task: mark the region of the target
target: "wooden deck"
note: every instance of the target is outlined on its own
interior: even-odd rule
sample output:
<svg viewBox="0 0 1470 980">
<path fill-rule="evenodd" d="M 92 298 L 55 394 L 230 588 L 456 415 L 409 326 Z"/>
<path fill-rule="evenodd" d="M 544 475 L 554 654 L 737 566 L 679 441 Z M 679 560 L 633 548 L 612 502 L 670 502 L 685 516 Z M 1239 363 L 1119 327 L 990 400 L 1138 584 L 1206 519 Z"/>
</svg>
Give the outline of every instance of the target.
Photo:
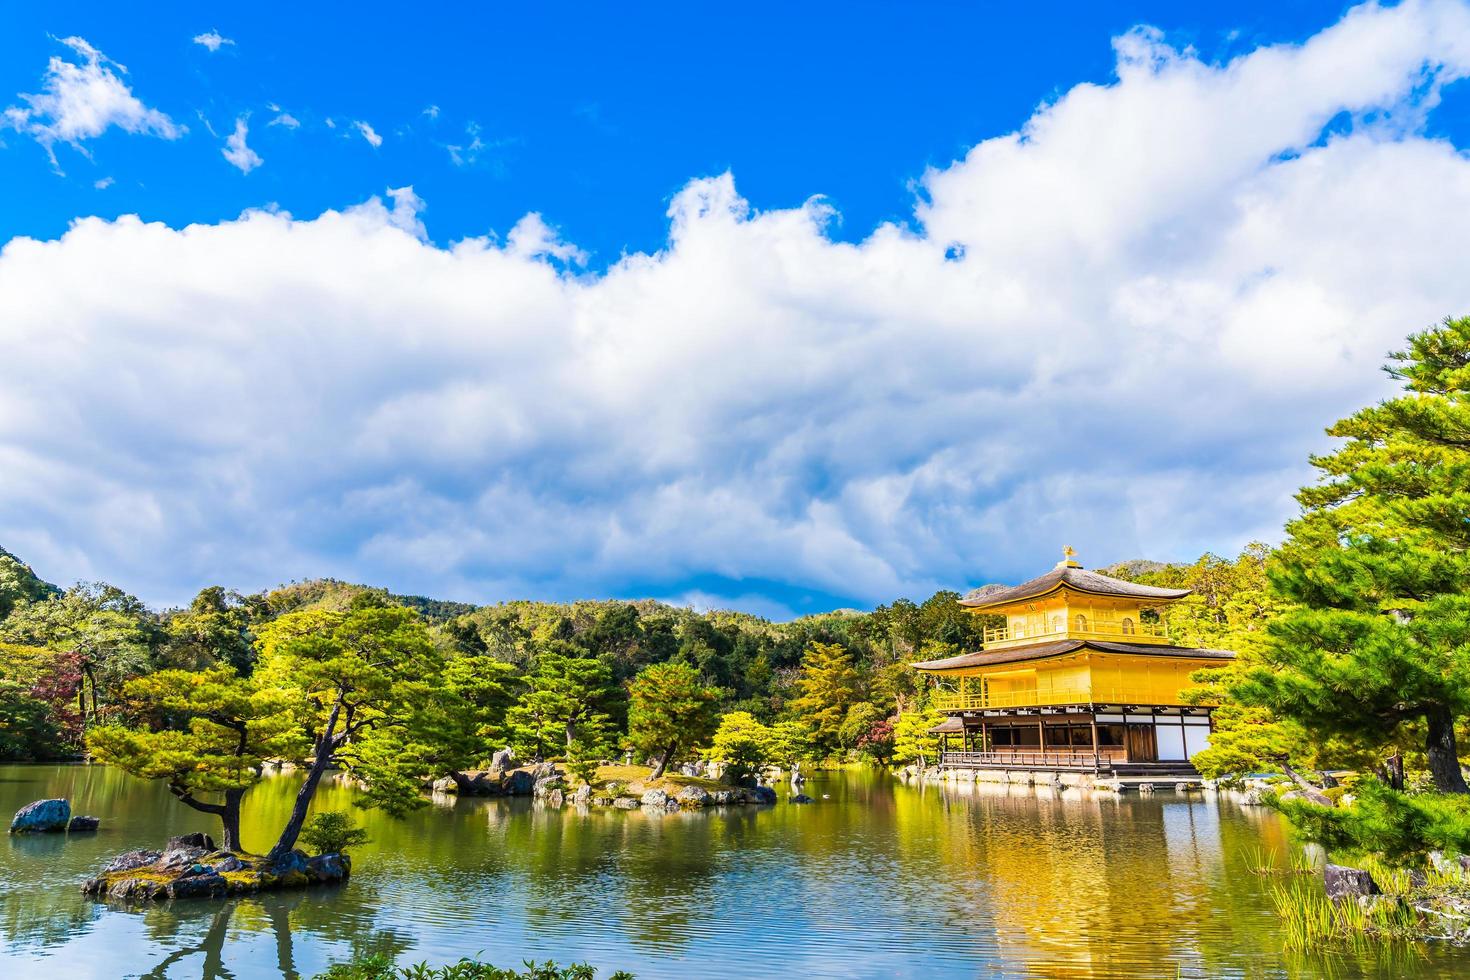
<svg viewBox="0 0 1470 980">
<path fill-rule="evenodd" d="M 940 763 L 942 768 L 1026 770 L 1084 772 L 1136 776 L 1163 776 L 1198 779 L 1198 771 L 1187 761 L 1143 762 L 1128 762 L 1123 747 L 1100 747 L 1096 753 L 1091 749 L 1023 749 L 980 752 L 948 751 L 941 754 Z"/>
</svg>

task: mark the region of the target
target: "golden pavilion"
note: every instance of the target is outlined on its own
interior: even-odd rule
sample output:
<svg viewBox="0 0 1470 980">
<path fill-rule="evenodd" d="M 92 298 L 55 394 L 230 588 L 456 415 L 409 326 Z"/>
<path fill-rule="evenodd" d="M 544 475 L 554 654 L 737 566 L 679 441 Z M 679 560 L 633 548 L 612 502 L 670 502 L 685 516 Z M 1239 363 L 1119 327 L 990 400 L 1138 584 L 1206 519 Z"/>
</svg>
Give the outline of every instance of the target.
<svg viewBox="0 0 1470 980">
<path fill-rule="evenodd" d="M 1189 675 L 1202 668 L 1221 667 L 1235 657 L 1228 651 L 1172 646 L 1158 609 L 1188 595 L 1189 591 L 1140 585 L 1084 570 L 1069 547 L 1053 571 L 1013 587 L 989 587 L 972 593 L 960 602 L 972 613 L 993 618 L 980 651 L 912 665 L 939 680 L 934 702 L 949 718 L 933 730 L 942 736 L 941 764 L 946 767 L 1059 770 L 1122 775 L 1194 775 L 1188 758 L 1209 745 L 1212 708 L 1181 704 L 1180 690 L 1191 685 Z"/>
</svg>

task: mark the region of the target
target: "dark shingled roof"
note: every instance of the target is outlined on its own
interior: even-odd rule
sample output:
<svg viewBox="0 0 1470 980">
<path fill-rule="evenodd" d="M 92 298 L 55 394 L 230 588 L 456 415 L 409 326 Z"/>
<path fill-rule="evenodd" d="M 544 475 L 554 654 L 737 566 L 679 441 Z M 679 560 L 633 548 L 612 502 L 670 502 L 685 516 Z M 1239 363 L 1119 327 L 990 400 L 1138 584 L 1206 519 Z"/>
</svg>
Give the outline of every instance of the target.
<svg viewBox="0 0 1470 980">
<path fill-rule="evenodd" d="M 937 660 L 913 663 L 909 666 L 922 670 L 938 671 L 997 665 L 1050 658 L 1069 654 L 1087 648 L 1102 652 L 1152 656 L 1164 658 L 1208 659 L 1225 661 L 1235 659 L 1235 654 L 1230 651 L 1199 648 L 1185 648 L 1163 645 L 1135 644 L 1093 640 L 1067 639 L 989 651 L 979 651 Z"/>
<path fill-rule="evenodd" d="M 963 719 L 957 716 L 949 716 L 942 722 L 934 726 L 927 730 L 928 733 L 933 734 L 960 733 L 964 731 Z"/>
<path fill-rule="evenodd" d="M 1065 565 L 1015 587 L 996 589 L 989 586 L 974 591 L 959 601 L 961 605 L 974 609 L 983 609 L 1021 600 L 1043 596 L 1065 587 L 1090 594 L 1160 601 L 1172 601 L 1190 594 L 1189 589 L 1165 589 L 1128 582 L 1077 567 Z"/>
</svg>

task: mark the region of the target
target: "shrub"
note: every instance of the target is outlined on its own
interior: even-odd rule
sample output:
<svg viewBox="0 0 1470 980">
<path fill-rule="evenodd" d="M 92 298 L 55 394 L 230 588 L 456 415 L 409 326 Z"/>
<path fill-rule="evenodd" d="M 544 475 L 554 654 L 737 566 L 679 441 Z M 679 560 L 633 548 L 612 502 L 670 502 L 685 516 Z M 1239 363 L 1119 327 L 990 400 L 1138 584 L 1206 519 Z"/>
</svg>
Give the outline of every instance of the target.
<svg viewBox="0 0 1470 980">
<path fill-rule="evenodd" d="M 318 853 L 341 853 L 352 847 L 367 843 L 370 838 L 365 830 L 353 825 L 349 815 L 339 811 L 328 811 L 316 814 L 304 827 L 300 835 L 301 840 Z"/>
</svg>

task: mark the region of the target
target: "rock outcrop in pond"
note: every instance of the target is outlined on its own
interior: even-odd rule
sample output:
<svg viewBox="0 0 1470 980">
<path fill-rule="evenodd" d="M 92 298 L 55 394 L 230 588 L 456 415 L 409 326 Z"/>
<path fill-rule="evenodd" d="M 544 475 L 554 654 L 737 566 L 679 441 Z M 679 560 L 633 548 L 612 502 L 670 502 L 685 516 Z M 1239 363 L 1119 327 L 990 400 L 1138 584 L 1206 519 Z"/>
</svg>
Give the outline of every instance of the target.
<svg viewBox="0 0 1470 980">
<path fill-rule="evenodd" d="M 344 882 L 350 875 L 351 861 L 345 853 L 310 856 L 297 849 L 274 863 L 263 857 L 217 849 L 209 835 L 198 833 L 171 838 L 163 851 L 139 850 L 119 855 L 102 868 L 100 874 L 82 885 L 84 895 L 115 900 L 158 900 L 184 898 L 215 898 L 269 890 Z"/>
<path fill-rule="evenodd" d="M 72 815 L 69 801 L 61 798 L 36 801 L 23 807 L 15 813 L 9 828 L 11 834 L 78 832 L 97 831 L 101 820 L 95 816 Z"/>
</svg>

